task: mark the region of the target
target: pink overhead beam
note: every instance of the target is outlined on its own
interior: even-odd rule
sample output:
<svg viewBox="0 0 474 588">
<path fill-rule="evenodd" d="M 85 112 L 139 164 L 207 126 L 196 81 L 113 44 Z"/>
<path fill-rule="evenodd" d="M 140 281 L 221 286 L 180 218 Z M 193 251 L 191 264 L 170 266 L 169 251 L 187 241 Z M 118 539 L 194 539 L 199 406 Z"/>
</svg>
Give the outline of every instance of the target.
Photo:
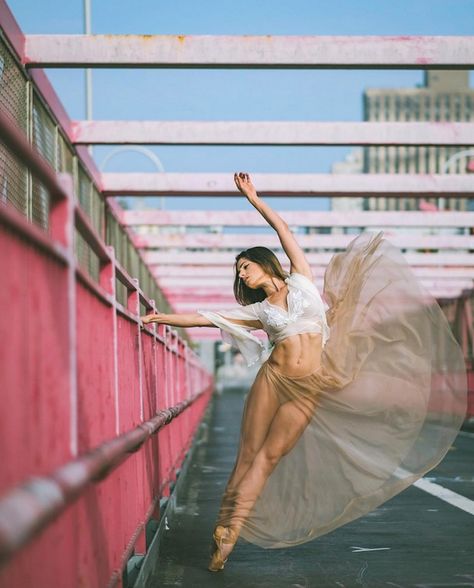
<svg viewBox="0 0 474 588">
<path fill-rule="evenodd" d="M 351 211 L 350 213 L 339 211 L 279 211 L 279 213 L 290 226 L 319 227 L 377 227 L 381 226 L 400 227 L 474 227 L 474 212 L 442 211 L 431 212 L 411 211 Z M 177 210 L 173 211 L 153 210 L 121 210 L 120 215 L 120 220 L 123 225 L 198 226 L 268 226 L 267 222 L 257 211 L 191 210 Z"/>
<path fill-rule="evenodd" d="M 159 281 L 160 285 L 166 286 L 187 285 L 191 285 L 203 283 L 209 283 L 209 278 L 212 278 L 212 285 L 218 280 L 227 281 L 234 278 L 234 272 L 231 265 L 223 266 L 193 266 L 189 265 L 185 266 L 164 266 L 153 266 L 152 273 Z M 457 278 L 469 278 L 474 279 L 474 254 L 472 260 L 473 266 L 469 268 L 461 267 L 450 268 L 448 267 L 414 267 L 412 271 L 418 276 L 422 277 L 446 279 Z M 325 272 L 325 266 L 320 266 L 312 265 L 312 273 L 315 278 L 323 277 Z"/>
<path fill-rule="evenodd" d="M 235 261 L 235 253 L 230 252 L 210 251 L 203 252 L 199 251 L 156 251 L 144 250 L 143 257 L 149 266 L 161 265 L 167 268 L 171 266 L 193 265 L 198 267 L 207 266 L 217 266 L 232 267 Z M 440 253 L 403 253 L 404 258 L 412 266 L 420 266 L 425 267 L 440 266 L 459 267 L 463 266 L 474 267 L 474 255 L 468 253 L 448 252 L 444 251 Z M 309 252 L 305 255 L 312 265 L 318 264 L 326 267 L 334 253 L 317 253 Z M 276 254 L 284 268 L 289 268 L 288 259 L 280 252 L 276 250 Z"/>
<path fill-rule="evenodd" d="M 158 277 L 159 284 L 163 291 L 169 292 L 171 297 L 185 293 L 191 292 L 195 294 L 202 290 L 206 292 L 215 292 L 217 296 L 221 292 L 232 292 L 234 277 L 232 274 L 227 276 L 199 277 L 184 276 Z M 445 286 L 448 285 L 451 287 L 456 283 L 456 287 L 474 287 L 473 281 L 474 277 L 474 268 L 466 269 L 471 274 L 458 276 L 451 274 L 449 269 L 440 268 L 432 270 L 432 274 L 422 274 L 415 272 L 421 282 L 432 283 L 433 280 L 443 282 Z M 324 272 L 313 273 L 315 284 L 322 288 Z"/>
<path fill-rule="evenodd" d="M 133 67 L 237 68 L 389 68 L 407 69 L 436 68 L 474 68 L 474 37 L 470 36 L 260 36 L 244 35 L 240 36 L 194 35 L 27 35 L 25 45 L 25 63 L 31 67 Z"/>
<path fill-rule="evenodd" d="M 451 196 L 474 196 L 474 183 L 470 175 L 440 174 L 436 175 L 422 174 L 413 175 L 407 174 L 274 174 L 254 173 L 253 180 L 260 194 L 270 196 L 286 196 L 290 195 L 330 197 L 349 196 L 392 196 L 396 197 L 419 196 L 427 197 L 436 195 Z M 162 195 L 169 196 L 231 196 L 243 198 L 234 185 L 232 173 L 104 173 L 102 177 L 102 189 L 105 195 L 150 196 Z"/>
<path fill-rule="evenodd" d="M 474 145 L 474 123 L 464 122 L 382 122 L 331 122 L 291 121 L 279 122 L 201 121 L 119 121 L 76 121 L 73 125 L 72 139 L 75 144 L 142 144 L 169 145 L 330 145 Z"/>
<path fill-rule="evenodd" d="M 235 308 L 239 305 L 235 300 L 230 298 L 228 302 L 220 301 L 215 301 L 214 297 L 210 296 L 208 301 L 200 300 L 201 301 L 178 302 L 172 305 L 177 313 L 192 313 L 199 309 L 202 310 L 223 310 Z M 455 288 L 444 288 L 437 290 L 426 290 L 426 302 L 428 305 L 431 301 L 430 296 L 438 299 L 443 298 L 452 299 L 460 297 L 463 291 Z"/>
<path fill-rule="evenodd" d="M 232 284 L 221 285 L 220 288 L 216 288 L 209 284 L 207 288 L 205 285 L 201 287 L 173 289 L 173 288 L 164 289 L 165 294 L 173 306 L 185 302 L 191 302 L 197 304 L 202 300 L 206 301 L 211 300 L 217 303 L 222 302 L 235 302 L 235 298 L 232 293 Z M 448 289 L 455 289 L 459 290 L 468 289 L 472 289 L 474 286 L 473 280 L 452 280 L 448 281 L 436 280 L 420 279 L 420 283 L 428 290 L 433 291 Z M 323 280 L 316 280 L 315 283 L 319 290 L 323 290 Z"/>
<path fill-rule="evenodd" d="M 224 234 L 202 233 L 198 234 L 188 233 L 169 234 L 142 236 L 134 236 L 134 245 L 138 248 L 191 248 L 244 249 L 258 245 L 273 248 L 282 248 L 276 234 L 256 234 L 228 233 Z M 466 235 L 424 235 L 402 234 L 389 234 L 384 235 L 396 246 L 401 248 L 446 249 L 474 249 L 474 236 Z M 321 249 L 326 248 L 345 248 L 355 236 L 348 234 L 313 234 L 298 235 L 298 243 L 305 248 Z"/>
</svg>

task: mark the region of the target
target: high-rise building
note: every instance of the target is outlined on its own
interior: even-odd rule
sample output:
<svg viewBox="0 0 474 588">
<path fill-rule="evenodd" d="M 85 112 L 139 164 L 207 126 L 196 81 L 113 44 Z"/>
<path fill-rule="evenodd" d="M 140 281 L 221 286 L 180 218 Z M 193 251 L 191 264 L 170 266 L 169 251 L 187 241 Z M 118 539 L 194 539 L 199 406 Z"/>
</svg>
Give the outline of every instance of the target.
<svg viewBox="0 0 474 588">
<path fill-rule="evenodd" d="M 367 89 L 364 94 L 364 120 L 376 122 L 417 121 L 474 121 L 474 89 L 469 88 L 469 71 L 461 71 L 427 70 L 425 74 L 423 86 L 414 88 Z M 450 157 L 468 147 L 388 146 L 373 146 L 364 148 L 364 173 L 386 173 L 414 174 L 421 173 L 466 173 L 466 159 L 459 159 L 449 164 Z M 430 205 L 442 209 L 469 210 L 469 203 L 467 198 L 430 198 L 428 202 L 413 198 L 386 198 L 372 197 L 364 199 L 363 208 L 367 210 L 416 210 Z"/>
<path fill-rule="evenodd" d="M 364 153 L 362 148 L 357 148 L 352 150 L 348 153 L 343 161 L 333 163 L 331 167 L 331 173 L 336 174 L 354 174 L 363 173 Z M 358 211 L 363 210 L 363 197 L 335 197 L 331 199 L 331 210 L 345 212 Z M 353 232 L 339 227 L 333 227 L 330 232 L 335 233 Z"/>
</svg>

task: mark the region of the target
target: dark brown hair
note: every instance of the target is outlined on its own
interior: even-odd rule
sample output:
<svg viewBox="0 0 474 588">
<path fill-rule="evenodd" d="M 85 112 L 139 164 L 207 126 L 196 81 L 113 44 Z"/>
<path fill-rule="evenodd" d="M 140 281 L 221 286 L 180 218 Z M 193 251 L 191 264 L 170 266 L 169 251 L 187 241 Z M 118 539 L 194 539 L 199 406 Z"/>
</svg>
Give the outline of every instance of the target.
<svg viewBox="0 0 474 588">
<path fill-rule="evenodd" d="M 261 246 L 255 246 L 241 252 L 236 257 L 234 268 L 235 272 L 234 286 L 233 288 L 235 297 L 238 303 L 242 305 L 246 305 L 262 301 L 266 298 L 266 293 L 262 288 L 256 289 L 249 288 L 239 277 L 239 272 L 237 271 L 238 261 L 243 258 L 256 263 L 260 265 L 265 272 L 272 276 L 285 280 L 289 275 L 282 267 L 276 255 L 268 248 Z"/>
</svg>

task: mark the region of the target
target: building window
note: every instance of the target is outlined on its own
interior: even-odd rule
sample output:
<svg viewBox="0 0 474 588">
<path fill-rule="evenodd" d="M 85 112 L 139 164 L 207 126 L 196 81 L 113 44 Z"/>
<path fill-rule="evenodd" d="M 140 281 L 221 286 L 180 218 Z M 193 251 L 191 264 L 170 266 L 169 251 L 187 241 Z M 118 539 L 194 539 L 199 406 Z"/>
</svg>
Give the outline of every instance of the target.
<svg viewBox="0 0 474 588">
<path fill-rule="evenodd" d="M 401 98 L 400 96 L 396 96 L 395 99 L 395 120 L 398 121 L 401 119 Z"/>
<path fill-rule="evenodd" d="M 471 120 L 472 112 L 472 102 L 470 97 L 466 95 L 465 100 L 465 120 L 467 121 Z"/>
<path fill-rule="evenodd" d="M 420 119 L 420 101 L 419 97 L 415 97 L 413 100 L 413 108 L 414 120 L 419 121 Z"/>
<path fill-rule="evenodd" d="M 451 112 L 450 103 L 451 105 L 450 97 L 447 93 L 444 98 L 445 110 L 445 115 L 444 119 L 448 121 L 451 120 Z"/>
<path fill-rule="evenodd" d="M 441 119 L 441 101 L 439 96 L 437 96 L 435 100 L 434 107 L 434 120 L 436 121 L 440 121 Z"/>
<path fill-rule="evenodd" d="M 461 120 L 461 97 L 457 94 L 454 98 L 454 114 L 456 122 Z"/>
</svg>

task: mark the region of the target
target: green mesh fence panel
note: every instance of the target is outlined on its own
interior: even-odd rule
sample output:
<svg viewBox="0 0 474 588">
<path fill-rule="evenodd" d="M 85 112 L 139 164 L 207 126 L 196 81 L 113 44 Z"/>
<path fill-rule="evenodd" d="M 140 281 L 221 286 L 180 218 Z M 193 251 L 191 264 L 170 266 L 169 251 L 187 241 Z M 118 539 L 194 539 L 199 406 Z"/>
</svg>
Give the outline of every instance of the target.
<svg viewBox="0 0 474 588">
<path fill-rule="evenodd" d="M 91 216 L 91 191 L 92 185 L 91 181 L 81 165 L 79 163 L 78 168 L 78 178 L 77 187 L 79 204 L 90 220 Z"/>
<path fill-rule="evenodd" d="M 105 200 L 101 197 L 99 192 L 94 185 L 92 185 L 91 200 L 91 220 L 94 227 L 103 240 L 104 236 L 104 227 L 105 205 Z"/>
<path fill-rule="evenodd" d="M 24 74 L 4 42 L 0 36 L 0 104 L 3 112 L 21 129 L 26 133 L 28 125 L 27 106 L 27 97 L 28 85 Z M 5 204 L 8 202 L 24 215 L 28 216 L 28 191 L 27 168 L 12 155 L 0 140 L 0 201 Z"/>
<path fill-rule="evenodd" d="M 56 164 L 56 170 L 61 173 L 67 173 L 73 176 L 74 174 L 74 153 L 61 133 L 58 133 L 58 138 Z"/>
<path fill-rule="evenodd" d="M 32 137 L 33 145 L 49 164 L 54 168 L 56 163 L 56 148 L 55 150 L 56 127 L 51 117 L 42 104 L 38 96 L 34 92 L 33 96 L 32 117 Z M 32 179 L 32 185 L 31 218 L 33 222 L 46 229 L 48 228 L 48 222 L 50 203 L 50 194 L 38 180 Z"/>
</svg>

